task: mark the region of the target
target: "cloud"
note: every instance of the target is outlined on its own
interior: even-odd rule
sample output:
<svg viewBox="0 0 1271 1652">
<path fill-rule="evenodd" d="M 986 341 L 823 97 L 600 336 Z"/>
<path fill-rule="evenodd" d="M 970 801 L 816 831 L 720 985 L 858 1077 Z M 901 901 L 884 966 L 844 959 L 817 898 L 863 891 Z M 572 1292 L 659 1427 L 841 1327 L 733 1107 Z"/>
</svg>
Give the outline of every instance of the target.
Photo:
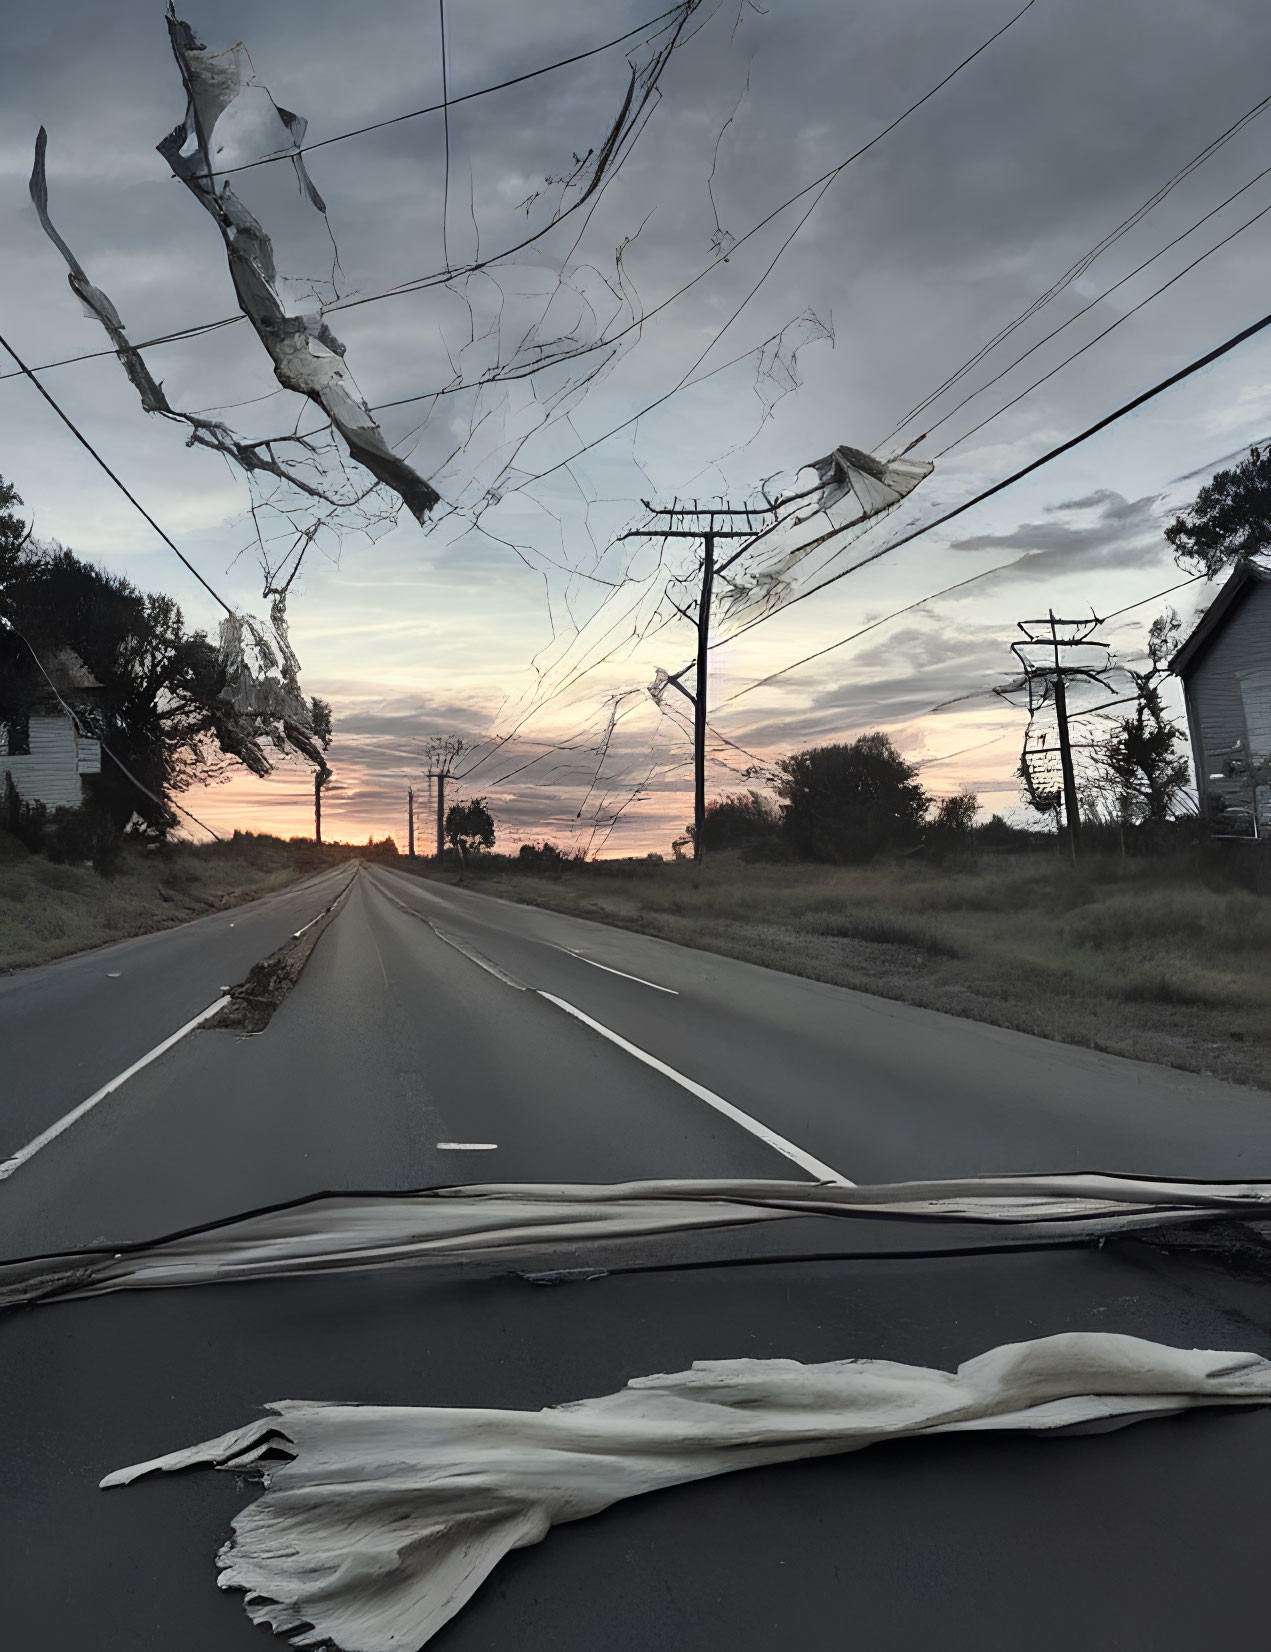
<svg viewBox="0 0 1271 1652">
<path fill-rule="evenodd" d="M 997 579 L 1036 579 L 1083 570 L 1105 570 L 1152 566 L 1164 560 L 1164 545 L 1158 493 L 1130 500 L 1110 489 L 1102 490 L 1046 508 L 1048 520 L 1027 522 L 1006 533 L 985 533 L 953 541 L 950 548 L 957 551 L 1002 553 L 1015 550 L 1025 553 Z"/>
<path fill-rule="evenodd" d="M 804 352 L 805 383 L 759 432 L 748 363 L 682 393 L 527 496 L 508 495 L 488 526 L 508 540 L 399 530 L 373 546 L 345 543 L 340 568 L 306 564 L 290 610 L 309 691 L 336 701 L 336 751 L 350 829 L 398 832 L 417 731 L 479 733 L 525 687 L 534 650 L 588 617 L 605 590 L 551 570 L 551 595 L 516 555 L 610 574 L 622 561 L 590 562 L 646 497 L 738 490 L 839 440 L 869 446 L 1263 94 L 1271 15 L 1263 0 L 1074 0 L 1039 7 L 837 180 L 704 367 L 747 349 L 807 306 L 834 320 L 837 344 Z M 725 119 L 712 186 L 722 225 L 737 235 L 885 126 L 1006 19 L 1000 0 L 846 9 L 820 0 L 791 0 L 782 8 L 721 5 L 669 72 L 661 101 L 614 189 L 595 204 L 588 255 L 605 256 L 649 212 L 626 263 L 643 299 L 656 304 L 703 271 L 714 225 L 706 183 Z M 6 249 L 6 336 L 34 363 L 101 347 L 100 329 L 82 317 L 24 196 L 36 127 L 47 124 L 57 222 L 138 338 L 225 316 L 235 309 L 218 238 L 153 152 L 184 106 L 158 8 L 146 1 L 45 0 L 6 19 L 7 94 L 0 111 L 0 241 Z M 1082 598 L 1115 607 L 1136 595 L 1116 573 L 1166 562 L 1159 491 L 1195 475 L 1196 459 L 1269 429 L 1265 346 L 1252 343 L 1022 486 L 1015 529 L 955 543 L 1017 566 L 957 597 L 960 624 L 892 631 L 794 677 L 721 716 L 723 730 L 762 752 L 904 719 L 1004 672 L 1022 585 L 1071 574 Z M 193 0 L 180 11 L 216 47 L 244 38 L 261 79 L 322 138 L 433 102 L 439 90 L 436 11 L 394 0 L 356 11 L 333 0 Z M 939 464 L 942 497 L 964 499 L 1206 349 L 1262 307 L 1266 241 L 1252 230 L 1061 373 Z M 525 221 L 515 203 L 603 136 L 627 82 L 621 50 L 451 110 L 451 251 L 471 251 L 473 202 L 486 254 Z M 232 602 L 260 606 L 241 486 L 169 428 L 145 419 L 114 361 L 91 361 L 48 374 L 47 383 L 155 516 Z M 443 169 L 441 120 L 432 115 L 317 151 L 310 169 L 329 206 L 351 296 L 364 297 L 439 267 Z M 20 488 L 42 531 L 182 602 L 193 625 L 219 616 L 22 381 L 0 383 L 8 437 L 1 468 Z M 788 212 L 646 324 L 638 350 L 538 449 L 556 461 L 666 394 L 745 297 L 795 223 Z M 448 10 L 452 89 L 463 93 L 592 46 L 649 16 L 648 2 L 476 0 Z M 932 408 L 938 414 L 1259 170 L 1271 110 L 1225 144 L 1076 283 Z M 371 402 L 418 395 L 449 375 L 438 328 L 453 297 L 438 289 L 343 311 L 336 326 Z M 198 408 L 273 392 L 268 364 L 244 325 L 156 350 L 150 360 L 175 401 Z M 566 830 L 595 771 L 580 752 L 509 778 L 503 807 L 519 829 Z M 951 581 L 961 559 L 919 546 L 868 574 L 870 614 L 883 614 Z M 206 804 L 233 825 L 275 807 L 306 830 L 308 776 L 297 770 L 262 788 L 224 786 Z M 756 677 L 826 642 L 825 608 L 809 601 L 754 651 Z M 684 817 L 684 770 L 654 779 L 651 801 L 627 812 L 613 847 Z M 610 752 L 615 788 L 645 772 L 652 723 Z M 633 683 L 685 657 L 677 630 L 628 662 Z M 265 434 L 288 428 L 293 398 L 277 395 L 241 410 Z M 583 724 L 615 682 L 592 671 L 569 714 Z M 419 404 L 384 415 L 389 439 L 409 444 Z M 504 749 L 509 770 L 536 750 L 516 739 Z M 687 737 L 666 734 L 661 750 L 679 760 Z M 988 389 L 968 421 L 998 405 Z M 1106 306 L 1069 332 L 1109 320 Z M 550 720 L 523 734 L 551 738 Z"/>
</svg>

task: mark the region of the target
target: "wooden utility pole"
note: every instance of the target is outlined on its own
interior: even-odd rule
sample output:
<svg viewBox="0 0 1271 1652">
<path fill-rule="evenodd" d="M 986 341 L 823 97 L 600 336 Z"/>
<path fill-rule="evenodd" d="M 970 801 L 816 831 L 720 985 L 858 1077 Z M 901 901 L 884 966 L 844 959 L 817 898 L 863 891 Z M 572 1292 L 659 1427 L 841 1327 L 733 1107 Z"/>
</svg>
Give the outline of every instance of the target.
<svg viewBox="0 0 1271 1652">
<path fill-rule="evenodd" d="M 715 534 L 713 528 L 704 534 L 702 577 L 697 622 L 697 643 L 694 708 L 694 860 L 700 863 L 704 853 L 704 832 L 706 809 L 705 780 L 705 759 L 707 731 L 709 634 L 715 570 Z"/>
<path fill-rule="evenodd" d="M 1062 650 L 1094 647 L 1106 650 L 1106 646 L 1093 636 L 1101 622 L 1096 617 L 1074 620 L 1059 619 L 1050 609 L 1046 619 L 1017 622 L 1025 640 L 1011 645 L 1024 670 L 1024 680 L 1028 687 L 1030 714 L 1038 711 L 1048 696 L 1054 701 L 1061 790 L 1066 829 L 1073 860 L 1077 858 L 1080 840 L 1080 815 L 1067 702 L 1067 682 L 1069 678 L 1084 679 L 1108 687 L 1102 674 L 1109 669 L 1109 665 L 1071 664 Z M 1030 748 L 1026 737 L 1023 764 L 1030 791 L 1036 784 L 1028 761 L 1045 759 L 1044 736 L 1040 747 Z M 1052 656 L 1048 663 L 1038 663 L 1034 653 L 1040 649 Z M 1041 693 L 1035 695 L 1034 683 L 1042 683 Z M 1060 627 L 1066 628 L 1068 635 L 1060 635 Z"/>
<path fill-rule="evenodd" d="M 681 680 L 691 667 L 687 666 L 666 680 L 694 706 L 694 810 L 693 859 L 700 864 L 704 853 L 706 739 L 708 730 L 708 683 L 711 611 L 716 576 L 732 565 L 749 548 L 745 545 L 722 562 L 716 563 L 716 541 L 722 539 L 751 541 L 773 514 L 768 507 L 699 506 L 695 500 L 691 506 L 656 507 L 642 500 L 651 517 L 668 519 L 668 525 L 628 531 L 621 538 L 700 538 L 703 546 L 696 614 L 673 604 L 696 627 L 695 692 L 688 691 Z M 744 518 L 745 527 L 731 525 Z"/>
<path fill-rule="evenodd" d="M 414 808 L 414 794 L 413 787 L 408 787 L 408 857 L 413 860 L 415 856 L 415 831 Z"/>
<path fill-rule="evenodd" d="M 426 747 L 428 766 L 425 772 L 430 782 L 435 780 L 437 787 L 436 810 L 436 855 L 439 863 L 444 853 L 444 837 L 446 780 L 452 776 L 454 764 L 465 747 L 461 736 L 435 737 L 429 740 Z"/>
<path fill-rule="evenodd" d="M 1072 853 L 1075 859 L 1079 847 L 1080 819 L 1067 711 L 1065 672 L 1060 664 L 1059 643 L 1053 610 L 1049 610 L 1049 617 L 1054 656 L 1053 675 L 1053 690 L 1060 755 L 1065 812 Z"/>
</svg>

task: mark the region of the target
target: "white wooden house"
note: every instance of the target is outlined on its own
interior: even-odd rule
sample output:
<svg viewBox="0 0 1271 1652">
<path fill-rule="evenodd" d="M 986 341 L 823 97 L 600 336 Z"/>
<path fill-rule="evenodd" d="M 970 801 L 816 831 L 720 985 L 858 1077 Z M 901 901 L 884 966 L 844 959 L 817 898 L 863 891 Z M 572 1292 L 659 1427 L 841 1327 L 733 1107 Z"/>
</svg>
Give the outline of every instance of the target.
<svg viewBox="0 0 1271 1652">
<path fill-rule="evenodd" d="M 1182 680 L 1201 812 L 1216 836 L 1271 838 L 1271 570 L 1245 561 L 1238 565 L 1170 663 L 1170 670 Z"/>
<path fill-rule="evenodd" d="M 76 710 L 89 702 L 100 686 L 75 654 L 66 650 L 42 663 L 53 685 L 42 688 L 25 716 L 0 723 L 0 793 L 7 774 L 23 803 L 44 803 L 49 809 L 78 806 L 83 800 L 83 777 L 101 772 L 100 742 L 82 732 L 83 724 L 65 710 L 62 702 Z"/>
</svg>

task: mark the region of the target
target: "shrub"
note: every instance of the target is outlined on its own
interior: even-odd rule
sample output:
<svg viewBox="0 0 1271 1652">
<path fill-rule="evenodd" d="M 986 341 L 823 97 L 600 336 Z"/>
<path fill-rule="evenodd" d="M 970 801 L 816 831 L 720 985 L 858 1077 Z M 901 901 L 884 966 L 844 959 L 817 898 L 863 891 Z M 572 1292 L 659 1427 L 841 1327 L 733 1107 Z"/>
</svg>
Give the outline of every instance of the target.
<svg viewBox="0 0 1271 1652">
<path fill-rule="evenodd" d="M 783 801 L 782 832 L 801 858 L 832 862 L 862 862 L 886 848 L 905 846 L 917 842 L 929 800 L 915 779 L 916 769 L 904 760 L 885 733 L 874 731 L 853 742 L 808 749 L 780 760 L 777 790 Z"/>
<path fill-rule="evenodd" d="M 121 838 L 113 821 L 105 810 L 90 803 L 77 808 L 58 808 L 49 816 L 44 833 L 44 848 L 49 860 L 55 863 L 90 863 L 99 874 L 109 877 L 117 867 L 121 852 Z"/>
<path fill-rule="evenodd" d="M 716 851 L 739 847 L 756 841 L 774 838 L 779 830 L 780 816 L 776 806 L 760 792 L 753 789 L 747 792 L 732 793 L 713 800 L 707 805 L 703 830 L 703 846 L 705 850 Z M 690 841 L 694 834 L 691 826 L 686 829 Z"/>
<path fill-rule="evenodd" d="M 559 874 L 570 861 L 553 843 L 545 841 L 541 844 L 525 843 L 520 845 L 515 863 L 517 870 L 535 873 Z"/>
</svg>

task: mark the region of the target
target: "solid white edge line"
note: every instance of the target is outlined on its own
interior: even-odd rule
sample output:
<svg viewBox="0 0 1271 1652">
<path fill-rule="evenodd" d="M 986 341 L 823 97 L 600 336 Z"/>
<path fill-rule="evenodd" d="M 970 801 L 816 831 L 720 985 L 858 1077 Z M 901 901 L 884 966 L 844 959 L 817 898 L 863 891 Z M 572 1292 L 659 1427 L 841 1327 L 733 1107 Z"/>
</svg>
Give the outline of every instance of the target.
<svg viewBox="0 0 1271 1652">
<path fill-rule="evenodd" d="M 538 994 L 658 1072 L 669 1078 L 798 1165 L 817 1180 L 850 1187 L 856 1184 L 724 1099 L 628 1041 L 564 1000 L 539 988 Z"/>
<path fill-rule="evenodd" d="M 592 966 L 669 995 L 679 995 L 678 989 L 672 989 L 598 962 L 568 948 L 559 948 L 569 955 Z"/>
<path fill-rule="evenodd" d="M 0 1180 L 6 1179 L 42 1149 L 133 1076 L 155 1060 L 201 1024 L 230 1002 L 230 995 L 223 995 L 196 1016 L 52 1125 L 9 1158 L 0 1163 Z"/>
</svg>

